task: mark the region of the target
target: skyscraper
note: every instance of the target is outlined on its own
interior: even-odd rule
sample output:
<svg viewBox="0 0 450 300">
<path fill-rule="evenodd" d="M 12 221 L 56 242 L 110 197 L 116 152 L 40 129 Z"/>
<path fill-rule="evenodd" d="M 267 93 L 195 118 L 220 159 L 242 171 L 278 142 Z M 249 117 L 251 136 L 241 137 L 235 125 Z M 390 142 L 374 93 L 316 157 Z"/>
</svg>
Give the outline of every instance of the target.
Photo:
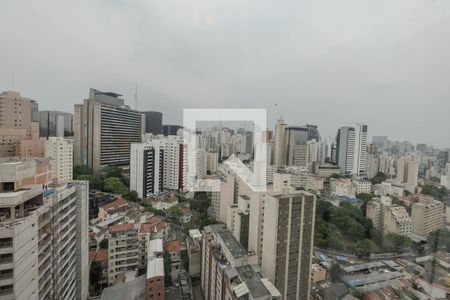
<svg viewBox="0 0 450 300">
<path fill-rule="evenodd" d="M 144 111 L 145 119 L 145 133 L 151 133 L 156 135 L 158 134 L 162 134 L 162 114 L 161 112 L 151 111 L 146 111 L 145 113 Z"/>
<path fill-rule="evenodd" d="M 120 167 L 128 167 L 130 160 L 130 143 L 139 143 L 145 128 L 145 120 L 143 114 L 124 105 L 124 100 L 119 98 L 121 95 L 109 92 L 101 92 L 94 89 L 90 89 L 89 99 L 84 100 L 83 104 L 79 105 L 75 105 L 74 130 L 74 165 L 85 165 L 92 169 L 96 174 L 102 166 L 109 165 L 114 165 Z"/>
<path fill-rule="evenodd" d="M 285 145 L 285 164 L 289 166 L 301 166 L 306 167 L 308 163 L 308 148 L 307 141 L 308 143 L 309 130 L 305 127 L 287 127 L 285 130 L 285 139 L 284 137 Z"/>
<path fill-rule="evenodd" d="M 151 195 L 160 193 L 163 191 L 164 175 L 164 149 L 158 145 L 154 145 L 143 143 L 138 144 L 131 144 L 130 163 L 130 190 L 135 190 L 138 194 L 138 198 L 145 198 Z"/>
<path fill-rule="evenodd" d="M 262 250 L 262 274 L 272 281 L 282 295 L 283 299 L 309 299 L 311 269 L 313 249 L 315 206 L 315 195 L 302 191 L 299 192 L 284 193 L 276 193 L 267 195 L 265 202 L 264 217 L 264 226 Z"/>
<path fill-rule="evenodd" d="M 338 164 L 341 169 L 341 174 L 346 175 L 364 175 L 366 171 L 367 143 L 367 125 L 358 124 L 354 126 L 347 126 L 341 127 L 338 131 L 337 139 L 338 153 Z"/>
<path fill-rule="evenodd" d="M 64 136 L 73 136 L 73 114 L 69 113 L 57 111 L 38 111 L 39 119 L 39 128 L 41 137 Z"/>
<path fill-rule="evenodd" d="M 407 155 L 407 156 L 399 158 L 397 162 L 397 181 L 401 183 L 405 183 L 411 187 L 407 190 L 413 190 L 417 186 L 418 176 L 419 169 L 417 159 L 415 155 Z"/>
<path fill-rule="evenodd" d="M 159 137 L 145 142 L 146 143 L 131 144 L 130 179 L 130 189 L 138 192 L 139 197 L 144 198 L 154 194 L 158 194 L 165 190 L 183 190 L 186 182 L 187 170 L 187 149 L 182 139 L 176 136 L 163 137 Z"/>
<path fill-rule="evenodd" d="M 285 165 L 285 130 L 287 126 L 287 125 L 282 118 L 280 118 L 277 123 L 275 127 L 274 138 L 274 163 L 277 168 Z"/>
</svg>

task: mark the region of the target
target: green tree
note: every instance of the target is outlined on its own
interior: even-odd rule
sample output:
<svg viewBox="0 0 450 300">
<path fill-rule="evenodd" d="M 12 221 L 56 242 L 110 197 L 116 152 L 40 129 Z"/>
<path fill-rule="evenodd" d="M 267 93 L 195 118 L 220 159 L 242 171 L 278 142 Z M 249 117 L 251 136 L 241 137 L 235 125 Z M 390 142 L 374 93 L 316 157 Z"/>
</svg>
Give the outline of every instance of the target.
<svg viewBox="0 0 450 300">
<path fill-rule="evenodd" d="M 391 232 L 386 235 L 386 238 L 387 246 L 390 247 L 392 251 L 398 251 L 402 248 L 406 247 L 410 247 L 412 243 L 411 239 L 409 237 L 403 236 L 393 232 Z"/>
<path fill-rule="evenodd" d="M 436 184 L 440 184 L 440 178 L 436 177 L 430 177 L 430 181 Z"/>
<path fill-rule="evenodd" d="M 172 264 L 171 256 L 169 252 L 165 252 L 163 257 L 164 263 L 165 282 L 165 286 L 168 287 L 172 286 L 171 271 L 171 262 Z"/>
<path fill-rule="evenodd" d="M 189 259 L 188 254 L 186 248 L 185 250 L 181 250 L 180 253 L 181 262 L 182 262 L 184 270 L 187 270 L 185 271 L 189 272 Z"/>
<path fill-rule="evenodd" d="M 339 279 L 340 275 L 340 268 L 339 264 L 335 263 L 333 263 L 330 267 L 330 278 L 332 282 L 336 282 Z"/>
<path fill-rule="evenodd" d="M 127 200 L 135 202 L 138 200 L 138 193 L 136 191 L 132 190 L 133 191 L 130 191 L 124 195 L 123 194 L 123 198 L 125 198 Z"/>
<path fill-rule="evenodd" d="M 374 184 L 378 184 L 386 180 L 387 178 L 387 177 L 384 173 L 380 172 L 379 172 L 371 179 L 371 183 Z"/>
<path fill-rule="evenodd" d="M 370 240 L 364 239 L 366 240 L 360 240 L 356 242 L 355 247 L 355 251 L 356 255 L 360 257 L 365 256 L 370 256 L 372 249 L 372 244 Z"/>
<path fill-rule="evenodd" d="M 148 212 L 151 212 L 155 214 L 156 215 L 164 217 L 166 216 L 166 213 L 162 210 L 158 210 L 150 206 L 149 206 L 144 209 Z"/>
<path fill-rule="evenodd" d="M 92 190 L 102 190 L 103 186 L 103 183 L 101 179 L 95 176 L 91 175 L 77 175 L 79 176 L 74 179 L 79 180 L 85 180 L 89 181 L 89 189 Z"/>
<path fill-rule="evenodd" d="M 119 178 L 115 177 L 109 177 L 104 180 L 104 190 L 108 192 L 111 192 L 115 194 L 124 195 L 128 193 L 128 189 L 125 185 Z"/>
<path fill-rule="evenodd" d="M 109 245 L 109 240 L 105 238 L 101 240 L 99 244 L 100 249 L 108 249 Z"/>
<path fill-rule="evenodd" d="M 73 168 L 73 178 L 76 178 L 81 175 L 90 175 L 92 174 L 92 170 L 87 167 L 88 166 L 82 165 L 75 165 Z"/>
<path fill-rule="evenodd" d="M 94 294 L 98 294 L 99 287 L 99 283 L 101 279 L 102 271 L 103 271 L 102 268 L 101 263 L 93 261 L 90 268 L 90 277 L 89 277 L 91 289 L 94 291 Z"/>
<path fill-rule="evenodd" d="M 422 193 L 428 195 L 429 195 L 436 199 L 441 200 L 442 200 L 448 196 L 448 190 L 444 187 L 440 187 L 440 188 L 434 185 L 427 184 L 422 187 Z"/>
<path fill-rule="evenodd" d="M 122 173 L 121 169 L 116 166 L 112 165 L 107 165 L 100 168 L 99 175 L 104 179 L 111 177 L 116 177 L 120 179 L 122 179 Z"/>
</svg>

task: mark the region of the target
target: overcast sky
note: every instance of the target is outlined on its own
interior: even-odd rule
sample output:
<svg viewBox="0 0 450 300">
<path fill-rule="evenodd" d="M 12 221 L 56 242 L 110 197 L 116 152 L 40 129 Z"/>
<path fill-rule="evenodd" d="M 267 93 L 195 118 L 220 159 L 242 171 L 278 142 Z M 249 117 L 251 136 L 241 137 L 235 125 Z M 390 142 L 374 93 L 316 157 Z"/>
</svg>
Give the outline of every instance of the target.
<svg viewBox="0 0 450 300">
<path fill-rule="evenodd" d="M 38 100 L 41 109 L 52 109 L 73 112 L 73 105 L 86 98 L 90 87 L 123 94 L 128 104 L 134 105 L 134 87 L 138 85 L 139 109 L 163 111 L 165 123 L 182 123 L 182 109 L 189 107 L 268 108 L 268 124 L 273 124 L 281 114 L 291 126 L 307 123 L 318 124 L 322 136 L 334 136 L 339 126 L 360 122 L 369 124 L 369 135 L 387 135 L 394 140 L 409 140 L 415 143 L 423 142 L 442 147 L 450 147 L 450 0 L 300 0 L 296 1 L 264 0 L 54 0 L 1 0 L 0 5 L 0 90 L 10 90 L 12 75 L 15 79 L 15 88 L 25 96 Z"/>
</svg>

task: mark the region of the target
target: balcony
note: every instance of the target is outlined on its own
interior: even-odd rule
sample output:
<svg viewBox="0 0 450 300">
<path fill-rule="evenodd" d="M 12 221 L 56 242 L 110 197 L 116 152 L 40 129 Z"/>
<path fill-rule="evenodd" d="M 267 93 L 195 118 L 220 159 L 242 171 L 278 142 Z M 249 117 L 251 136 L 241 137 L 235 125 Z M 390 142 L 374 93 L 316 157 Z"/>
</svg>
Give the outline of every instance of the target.
<svg viewBox="0 0 450 300">
<path fill-rule="evenodd" d="M 0 286 L 11 285 L 12 285 L 14 281 L 13 280 L 13 274 L 11 269 L 11 272 L 6 273 L 2 274 L 0 274 Z"/>
<path fill-rule="evenodd" d="M 0 242 L 0 255 L 3 254 L 12 253 L 13 251 L 13 245 L 12 241 L 8 242 Z"/>
</svg>

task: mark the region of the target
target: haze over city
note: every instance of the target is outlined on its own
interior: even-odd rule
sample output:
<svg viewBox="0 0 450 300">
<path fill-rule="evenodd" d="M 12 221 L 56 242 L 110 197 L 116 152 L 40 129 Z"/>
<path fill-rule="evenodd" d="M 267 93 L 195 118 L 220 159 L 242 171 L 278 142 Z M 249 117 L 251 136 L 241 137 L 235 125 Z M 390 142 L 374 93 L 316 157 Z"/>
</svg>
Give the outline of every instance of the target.
<svg viewBox="0 0 450 300">
<path fill-rule="evenodd" d="M 182 124 L 182 109 L 188 107 L 262 107 L 268 109 L 268 124 L 271 128 L 281 115 L 292 125 L 308 123 L 318 124 L 324 137 L 335 136 L 338 126 L 360 122 L 370 125 L 370 135 L 387 135 L 392 140 L 409 140 L 414 143 L 425 143 L 440 147 L 450 147 L 450 118 L 446 115 L 450 108 L 448 79 L 450 75 L 448 54 L 450 50 L 450 2 L 442 0 L 359 1 L 355 0 L 332 1 L 165 1 L 7 1 L 0 2 L 0 33 L 3 39 L 0 60 L 1 67 L 0 84 L 3 90 L 11 90 L 13 77 L 15 89 L 37 100 L 43 109 L 65 110 L 85 97 L 89 87 L 121 93 L 129 105 L 133 106 L 136 83 L 138 87 L 139 109 L 164 111 L 164 123 Z"/>
</svg>

